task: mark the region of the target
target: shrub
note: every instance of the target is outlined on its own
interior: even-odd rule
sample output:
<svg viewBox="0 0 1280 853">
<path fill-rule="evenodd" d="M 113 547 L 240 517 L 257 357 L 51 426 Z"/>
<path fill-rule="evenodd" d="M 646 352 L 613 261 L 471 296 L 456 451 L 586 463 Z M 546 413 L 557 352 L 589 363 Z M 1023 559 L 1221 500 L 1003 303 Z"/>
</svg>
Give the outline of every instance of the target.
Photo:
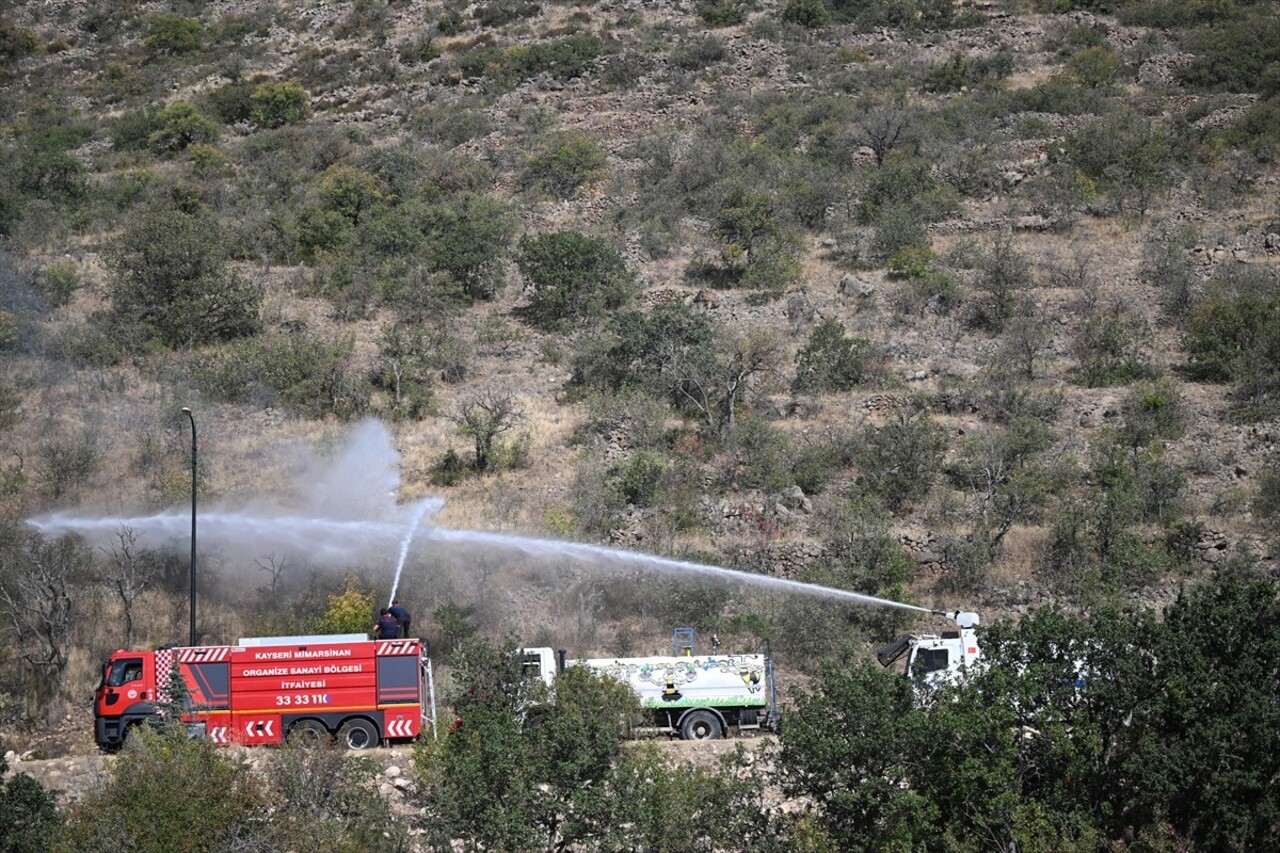
<svg viewBox="0 0 1280 853">
<path fill-rule="evenodd" d="M 831 16 L 824 0 L 788 0 L 783 10 L 782 17 L 783 21 L 811 29 L 823 27 L 830 22 Z"/>
<path fill-rule="evenodd" d="M 249 116 L 257 126 L 267 128 L 276 128 L 301 122 L 311 114 L 310 94 L 296 81 L 265 83 L 255 89 L 249 99 L 250 105 Z"/>
<path fill-rule="evenodd" d="M 833 318 L 827 318 L 814 329 L 807 344 L 796 355 L 797 374 L 793 385 L 799 390 L 837 392 L 848 391 L 867 379 L 871 365 L 871 343 L 864 339 L 847 337 L 843 325 Z"/>
<path fill-rule="evenodd" d="M 1114 304 L 1087 319 L 1072 347 L 1080 362 L 1076 375 L 1077 381 L 1089 387 L 1123 384 L 1140 379 L 1152 378 L 1156 373 L 1146 354 L 1153 338 L 1145 319 L 1119 304 Z"/>
<path fill-rule="evenodd" d="M 358 579 L 348 577 L 344 591 L 329 595 L 325 611 L 316 618 L 312 629 L 315 633 L 326 634 L 368 633 L 376 611 L 374 596 Z"/>
<path fill-rule="evenodd" d="M 520 240 L 516 263 L 526 280 L 531 299 L 529 313 L 534 322 L 549 328 L 559 328 L 581 320 L 598 318 L 604 311 L 619 308 L 633 295 L 634 275 L 627 268 L 622 258 L 602 241 L 573 231 L 564 231 L 536 236 L 525 236 Z"/>
<path fill-rule="evenodd" d="M 87 796 L 82 809 L 75 810 L 67 827 L 66 850 L 89 851 L 119 848 L 122 839 L 128 839 L 129 849 L 140 853 L 161 853 L 174 849 L 175 839 L 182 839 L 180 846 L 192 853 L 223 850 L 242 842 L 258 822 L 266 818 L 266 807 L 260 798 L 260 789 L 248 765 L 230 757 L 208 739 L 189 739 L 181 726 L 163 734 L 142 727 L 129 735 L 133 743 L 112 766 L 104 786 Z"/>
<path fill-rule="evenodd" d="M 1121 410 L 1125 421 L 1118 437 L 1128 446 L 1136 449 L 1145 447 L 1157 439 L 1171 440 L 1181 437 L 1186 428 L 1189 415 L 1185 401 L 1176 384 L 1166 378 L 1153 382 L 1143 383 L 1131 390 L 1122 403 Z"/>
<path fill-rule="evenodd" d="M 896 206 L 912 211 L 913 216 L 924 222 L 933 222 L 953 214 L 958 208 L 958 199 L 954 190 L 934 177 L 929 162 L 919 157 L 903 155 L 887 156 L 883 166 L 872 174 L 858 205 L 859 218 L 864 223 L 876 222 L 882 210 Z"/>
<path fill-rule="evenodd" d="M 219 130 L 216 123 L 202 114 L 196 106 L 186 102 L 178 102 L 159 111 L 154 118 L 155 129 L 150 132 L 147 138 L 147 143 L 150 148 L 159 153 L 172 153 L 184 150 L 190 145 L 200 143 L 211 143 L 217 140 Z"/>
<path fill-rule="evenodd" d="M 332 341 L 299 332 L 263 339 L 242 341 L 216 352 L 205 354 L 192 368 L 197 387 L 213 398 L 268 407 L 277 406 L 307 417 L 317 418 L 332 415 L 343 418 L 360 416 L 368 408 L 369 386 L 350 369 L 354 341 L 351 337 Z"/>
<path fill-rule="evenodd" d="M 1184 44 L 1196 57 L 1188 64 L 1178 69 L 1177 76 L 1181 82 L 1197 90 L 1215 92 L 1259 92 L 1270 74 L 1274 80 L 1275 69 L 1280 62 L 1280 22 L 1272 14 L 1259 10 L 1233 21 L 1226 21 L 1197 29 L 1187 36 Z"/>
<path fill-rule="evenodd" d="M 863 448 L 858 458 L 861 479 L 870 493 L 880 499 L 886 507 L 895 513 L 926 496 L 941 469 L 941 464 L 947 445 L 947 437 L 942 427 L 932 422 L 923 411 L 898 413 L 882 428 L 868 428 L 863 437 Z"/>
<path fill-rule="evenodd" d="M 994 83 L 1009 76 L 1013 70 L 1013 54 L 1007 47 L 1003 47 L 993 55 L 976 57 L 956 51 L 946 60 L 933 66 L 924 77 L 923 88 L 931 92 L 955 92 L 965 88 L 973 88 Z"/>
<path fill-rule="evenodd" d="M 143 44 L 153 56 L 169 54 L 182 54 L 194 52 L 201 48 L 203 39 L 203 25 L 197 20 L 188 18 L 176 13 L 162 13 L 155 16 L 150 22 L 147 35 L 143 38 Z"/>
<path fill-rule="evenodd" d="M 0 66 L 9 65 L 35 52 L 39 46 L 39 40 L 33 31 L 20 28 L 7 17 L 0 17 Z"/>
<path fill-rule="evenodd" d="M 747 7 L 749 0 L 697 0 L 697 12 L 699 17 L 706 26 L 714 28 L 720 28 L 738 25 L 745 20 Z"/>
<path fill-rule="evenodd" d="M 1065 146 L 1070 162 L 1099 187 L 1110 194 L 1116 209 L 1144 215 L 1157 197 L 1167 186 L 1172 176 L 1178 150 L 1169 131 L 1147 117 L 1125 110 L 1092 121 L 1067 139 Z"/>
<path fill-rule="evenodd" d="M 1021 295 L 1032 285 L 1031 267 L 1027 258 L 1015 248 L 1012 235 L 1004 234 L 994 239 L 982 256 L 979 265 L 980 274 L 976 283 L 976 288 L 980 295 L 974 302 L 974 311 L 971 321 L 976 326 L 998 333 L 1014 315 Z"/>
<path fill-rule="evenodd" d="M 164 207 L 153 207 L 136 215 L 113 245 L 107 257 L 111 271 L 110 294 L 116 317 L 124 323 L 140 325 L 168 346 L 185 346 L 228 340 L 258 332 L 261 290 L 227 265 L 228 246 L 221 228 L 207 213 L 198 210 L 190 212 Z"/>
<path fill-rule="evenodd" d="M 46 792 L 42 786 L 28 774 L 20 771 L 9 774 L 9 765 L 4 755 L 8 745 L 0 740 L 0 849 L 8 853 L 37 853 L 51 849 L 51 842 L 57 835 L 62 819 L 57 810 L 55 795 Z M 0 26 L 6 23 L 0 19 Z"/>
<path fill-rule="evenodd" d="M 559 134 L 526 160 L 521 176 L 521 183 L 525 188 L 538 190 L 561 200 L 573 197 L 584 184 L 597 180 L 604 174 L 605 154 L 596 141 L 587 134 L 578 131 Z"/>
<path fill-rule="evenodd" d="M 671 52 L 671 61 L 676 67 L 688 71 L 698 71 L 723 60 L 728 56 L 728 51 L 722 39 L 712 35 L 680 44 Z"/>
</svg>

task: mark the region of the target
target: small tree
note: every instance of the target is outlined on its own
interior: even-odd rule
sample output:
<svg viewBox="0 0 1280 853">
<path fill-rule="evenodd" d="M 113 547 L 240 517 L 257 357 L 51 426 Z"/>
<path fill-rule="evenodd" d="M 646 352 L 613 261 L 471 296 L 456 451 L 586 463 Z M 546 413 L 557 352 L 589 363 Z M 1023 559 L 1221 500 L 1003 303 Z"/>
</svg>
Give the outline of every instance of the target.
<svg viewBox="0 0 1280 853">
<path fill-rule="evenodd" d="M 190 53 L 201 49 L 203 37 L 203 27 L 200 21 L 175 13 L 160 13 L 151 20 L 147 34 L 143 40 L 143 44 L 153 56 Z"/>
<path fill-rule="evenodd" d="M 275 128 L 298 123 L 306 119 L 310 114 L 310 95 L 296 80 L 273 83 L 264 83 L 257 88 L 250 97 L 250 116 L 255 124 L 264 128 Z"/>
<path fill-rule="evenodd" d="M 871 493 L 879 498 L 892 511 L 896 512 L 927 495 L 940 470 L 947 443 L 946 435 L 942 427 L 934 423 L 923 410 L 898 412 L 886 425 L 878 429 L 869 428 L 863 438 L 864 448 L 859 461 L 863 479 Z"/>
<path fill-rule="evenodd" d="M 349 577 L 343 592 L 329 595 L 327 610 L 316 620 L 315 627 L 316 633 L 368 633 L 375 611 L 373 595 L 354 577 Z"/>
<path fill-rule="evenodd" d="M 229 250 L 221 226 L 206 212 L 154 206 L 135 217 L 107 254 L 111 272 L 110 293 L 117 321 L 138 325 L 170 346 L 190 346 L 255 334 L 260 327 L 261 290 L 228 265 Z"/>
<path fill-rule="evenodd" d="M 522 184 L 528 188 L 540 191 L 562 200 L 574 197 L 583 185 L 598 179 L 604 172 L 605 154 L 593 138 L 581 132 L 572 132 L 556 136 L 526 160 L 521 177 Z"/>
<path fill-rule="evenodd" d="M 621 307 L 631 296 L 634 289 L 634 274 L 628 270 L 622 258 L 602 241 L 574 231 L 564 231 L 536 236 L 525 236 L 520 241 L 516 262 L 527 283 L 531 299 L 529 314 L 536 323 L 548 328 L 561 328 L 582 320 L 596 318 L 603 312 Z"/>
<path fill-rule="evenodd" d="M 126 526 L 121 526 L 114 534 L 115 545 L 102 549 L 107 558 L 107 565 L 102 573 L 102 582 L 119 598 L 123 611 L 125 626 L 123 649 L 134 649 L 135 615 L 135 606 L 139 598 L 160 576 L 162 565 L 147 552 L 138 549 L 136 532 Z"/>
<path fill-rule="evenodd" d="M 485 473 L 493 467 L 500 448 L 499 437 L 515 428 L 524 421 L 524 408 L 512 394 L 493 391 L 488 391 L 477 395 L 463 403 L 457 413 L 449 418 L 456 424 L 459 434 L 472 440 L 474 452 L 473 467 L 478 473 Z"/>
<path fill-rule="evenodd" d="M 27 773 L 17 772 L 8 776 L 9 765 L 4 756 L 8 744 L 0 740 L 0 850 L 4 853 L 44 853 L 49 850 L 62 820 L 56 808 L 56 800 L 53 793 L 47 793 L 41 785 Z"/>
<path fill-rule="evenodd" d="M 46 700 L 63 689 L 72 645 L 79 589 L 90 573 L 91 555 L 87 547 L 73 536 L 51 541 L 32 531 L 21 535 L 5 547 L 0 567 L 0 603 L 7 629 L 16 638 L 13 648 L 34 674 L 33 689 L 27 698 L 29 713 L 47 707 Z"/>
<path fill-rule="evenodd" d="M 815 328 L 806 346 L 797 353 L 795 387 L 800 390 L 838 392 L 851 390 L 866 379 L 870 371 L 870 341 L 846 336 L 843 325 L 833 318 L 826 318 Z"/>
</svg>

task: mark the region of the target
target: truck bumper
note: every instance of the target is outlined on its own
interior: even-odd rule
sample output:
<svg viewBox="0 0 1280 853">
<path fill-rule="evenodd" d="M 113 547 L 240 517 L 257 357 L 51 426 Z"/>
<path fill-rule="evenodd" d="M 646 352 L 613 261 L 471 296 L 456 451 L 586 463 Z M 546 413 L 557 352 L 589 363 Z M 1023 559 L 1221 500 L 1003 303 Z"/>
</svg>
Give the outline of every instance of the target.
<svg viewBox="0 0 1280 853">
<path fill-rule="evenodd" d="M 104 750 L 112 750 L 119 749 L 123 743 L 125 723 L 123 718 L 110 718 L 96 717 L 95 722 L 95 740 L 98 747 Z"/>
</svg>

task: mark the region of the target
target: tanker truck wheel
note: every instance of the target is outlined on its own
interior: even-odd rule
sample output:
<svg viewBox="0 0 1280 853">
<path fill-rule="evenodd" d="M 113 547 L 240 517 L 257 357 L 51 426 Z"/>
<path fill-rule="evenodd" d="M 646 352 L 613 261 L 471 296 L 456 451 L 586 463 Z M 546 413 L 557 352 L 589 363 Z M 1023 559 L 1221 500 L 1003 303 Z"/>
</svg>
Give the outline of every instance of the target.
<svg viewBox="0 0 1280 853">
<path fill-rule="evenodd" d="M 338 738 L 341 745 L 349 750 L 361 750 L 376 747 L 379 742 L 378 734 L 375 726 L 365 719 L 355 718 L 344 723 L 339 731 Z"/>
<path fill-rule="evenodd" d="M 690 713 L 682 720 L 680 728 L 682 738 L 688 740 L 720 739 L 723 734 L 723 728 L 719 720 L 712 712 L 704 710 L 698 710 Z"/>
</svg>

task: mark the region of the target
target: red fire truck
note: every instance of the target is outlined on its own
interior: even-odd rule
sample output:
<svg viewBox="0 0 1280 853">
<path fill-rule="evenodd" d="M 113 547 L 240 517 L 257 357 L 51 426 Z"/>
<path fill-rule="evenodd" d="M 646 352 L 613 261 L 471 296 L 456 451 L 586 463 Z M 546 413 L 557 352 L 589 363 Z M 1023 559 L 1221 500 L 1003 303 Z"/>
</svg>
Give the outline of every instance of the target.
<svg viewBox="0 0 1280 853">
<path fill-rule="evenodd" d="M 291 737 L 326 738 L 334 735 L 347 749 L 362 749 L 417 737 L 424 723 L 434 720 L 429 660 L 420 639 L 372 640 L 356 635 L 241 639 L 236 645 L 167 648 L 155 651 L 115 651 L 106 662 L 95 698 L 95 738 L 102 750 L 119 749 L 131 728 L 154 720 L 171 701 L 167 694 L 174 666 L 181 675 L 189 695 L 182 701 L 182 718 L 190 730 L 221 744 L 278 744 Z"/>
</svg>

